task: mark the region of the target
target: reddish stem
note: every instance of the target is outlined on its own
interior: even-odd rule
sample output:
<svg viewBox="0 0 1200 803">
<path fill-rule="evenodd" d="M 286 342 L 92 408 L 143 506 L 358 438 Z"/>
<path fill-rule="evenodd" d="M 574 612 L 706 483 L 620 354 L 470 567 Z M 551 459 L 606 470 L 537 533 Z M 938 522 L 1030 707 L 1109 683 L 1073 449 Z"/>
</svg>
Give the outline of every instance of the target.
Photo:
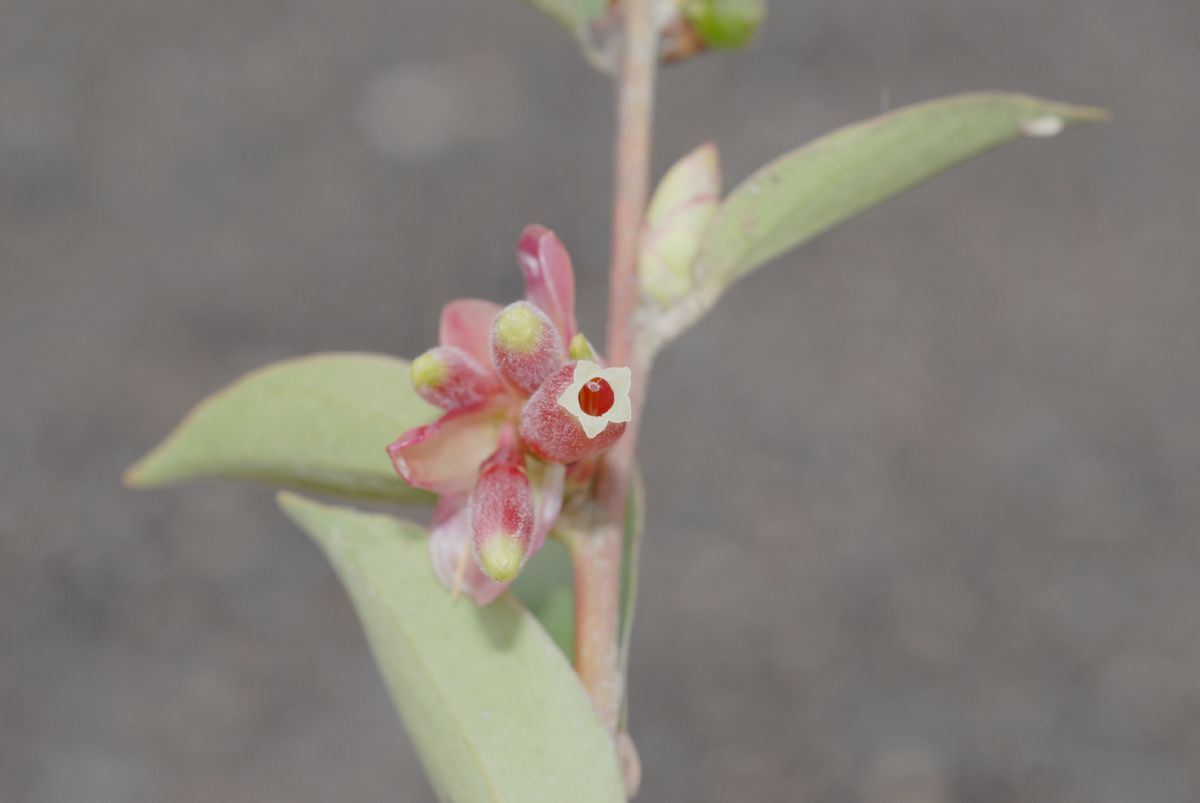
<svg viewBox="0 0 1200 803">
<path fill-rule="evenodd" d="M 607 357 L 613 365 L 627 365 L 633 360 L 634 338 L 633 317 L 638 304 L 637 264 L 639 239 L 648 195 L 655 77 L 657 65 L 658 33 L 654 24 L 653 0 L 624 0 L 624 58 L 618 85 L 618 127 L 615 162 L 615 177 Z"/>
<path fill-rule="evenodd" d="M 623 524 L 626 499 L 632 474 L 645 372 L 635 348 L 634 315 L 638 305 L 637 267 L 640 236 L 648 194 L 655 76 L 657 65 L 658 33 L 655 26 L 653 0 L 623 0 L 624 48 L 622 69 L 618 82 L 618 112 L 610 299 L 607 354 L 610 364 L 632 367 L 634 418 L 621 440 L 606 455 L 600 467 L 586 526 L 570 540 L 574 564 L 576 605 L 575 667 L 591 697 L 601 721 L 614 736 L 618 726 L 623 686 L 619 657 L 619 625 Z"/>
</svg>

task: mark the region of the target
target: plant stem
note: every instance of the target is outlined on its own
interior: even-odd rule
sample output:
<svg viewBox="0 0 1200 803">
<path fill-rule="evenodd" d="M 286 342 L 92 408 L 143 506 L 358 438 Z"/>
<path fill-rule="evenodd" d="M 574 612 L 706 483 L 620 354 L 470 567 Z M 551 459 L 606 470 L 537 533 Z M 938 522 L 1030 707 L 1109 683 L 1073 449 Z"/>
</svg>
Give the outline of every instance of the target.
<svg viewBox="0 0 1200 803">
<path fill-rule="evenodd" d="M 634 335 L 633 318 L 638 302 L 637 264 L 639 239 L 648 195 L 655 79 L 658 55 L 658 35 L 654 19 L 654 0 L 624 0 L 624 58 L 617 85 L 618 125 L 616 151 L 607 357 L 614 365 L 628 365 L 633 358 Z"/>
<path fill-rule="evenodd" d="M 618 125 L 616 152 L 611 275 L 607 354 L 611 365 L 627 365 L 632 369 L 634 416 L 624 435 L 603 459 L 594 489 L 589 526 L 572 543 L 575 581 L 576 669 L 593 702 L 602 724 L 616 736 L 623 692 L 618 639 L 620 605 L 622 540 L 626 498 L 632 476 L 639 415 L 646 369 L 635 349 L 634 315 L 638 304 L 637 266 L 640 234 L 648 195 L 655 72 L 657 67 L 658 32 L 655 26 L 653 0 L 624 0 L 622 5 L 624 32 L 623 62 L 617 85 Z"/>
<path fill-rule="evenodd" d="M 567 542 L 572 557 L 575 599 L 575 667 L 591 698 L 598 717 L 610 734 L 615 735 L 619 716 L 623 681 L 620 676 L 618 643 L 621 546 L 621 530 L 612 528 L 608 521 L 598 520 L 587 524 Z"/>
</svg>

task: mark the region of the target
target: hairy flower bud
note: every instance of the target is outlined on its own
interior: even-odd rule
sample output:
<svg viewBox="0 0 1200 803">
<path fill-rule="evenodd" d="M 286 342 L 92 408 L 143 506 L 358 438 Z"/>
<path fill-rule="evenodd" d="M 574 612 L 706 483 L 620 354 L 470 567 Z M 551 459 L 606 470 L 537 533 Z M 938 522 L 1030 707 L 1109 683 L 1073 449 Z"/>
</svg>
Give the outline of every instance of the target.
<svg viewBox="0 0 1200 803">
<path fill-rule="evenodd" d="M 716 212 L 720 198 L 720 171 L 718 153 L 715 145 L 709 143 L 696 149 L 676 163 L 662 179 L 647 210 L 640 248 L 638 275 L 643 295 L 665 307 L 692 291 L 694 283 L 694 265 L 705 230 Z"/>
<path fill-rule="evenodd" d="M 493 362 L 500 375 L 517 389 L 527 395 L 533 393 L 549 374 L 562 365 L 565 359 L 561 337 L 551 319 L 536 306 L 528 302 L 522 301 L 510 305 L 498 314 L 493 324 L 490 342 Z"/>
<path fill-rule="evenodd" d="M 449 346 L 441 346 L 428 350 L 411 363 L 411 379 L 416 392 L 428 402 L 449 411 L 481 402 L 498 387 L 494 378 L 473 358 L 461 349 Z"/>
<path fill-rule="evenodd" d="M 429 551 L 434 572 L 441 583 L 454 594 L 464 594 L 480 605 L 486 605 L 503 593 L 507 586 L 493 580 L 484 573 L 473 558 L 473 540 L 470 534 L 470 506 L 466 497 L 454 495 L 440 497 L 433 516 L 430 531 Z"/>
<path fill-rule="evenodd" d="M 529 552 L 535 522 L 534 499 L 531 485 L 517 452 L 514 463 L 507 458 L 491 461 L 484 466 L 471 497 L 471 531 L 476 562 L 481 570 L 496 582 L 509 583 L 517 577 Z"/>
<path fill-rule="evenodd" d="M 633 413 L 629 396 L 631 373 L 629 367 L 603 368 L 584 359 L 564 366 L 549 376 L 524 407 L 520 424 L 521 437 L 532 452 L 545 460 L 567 464 L 604 451 L 622 435 Z"/>
</svg>

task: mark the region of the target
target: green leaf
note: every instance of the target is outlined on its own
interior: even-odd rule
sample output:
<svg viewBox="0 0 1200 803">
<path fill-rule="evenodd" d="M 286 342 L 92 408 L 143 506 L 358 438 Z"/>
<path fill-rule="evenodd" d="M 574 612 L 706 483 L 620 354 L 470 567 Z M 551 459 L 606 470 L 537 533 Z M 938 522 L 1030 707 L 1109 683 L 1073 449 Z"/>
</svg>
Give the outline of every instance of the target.
<svg viewBox="0 0 1200 803">
<path fill-rule="evenodd" d="M 395 474 L 385 447 L 407 429 L 432 421 L 439 412 L 415 395 L 409 379 L 408 362 L 388 356 L 350 353 L 329 353 L 283 361 L 255 371 L 200 403 L 164 442 L 126 472 L 125 480 L 131 487 L 144 488 L 200 478 L 252 480 L 360 499 L 401 503 L 429 503 L 434 497 L 407 485 Z"/>
<path fill-rule="evenodd" d="M 765 263 L 847 219 L 974 156 L 1024 136 L 1049 137 L 1071 124 L 1108 118 L 1102 109 L 1066 105 L 1017 94 L 966 94 L 915 105 L 837 130 L 765 166 L 732 191 L 722 204 L 706 234 L 695 268 L 696 290 L 693 296 L 659 315 L 647 336 L 651 349 L 683 330 L 707 311 L 729 284 Z"/>
<path fill-rule="evenodd" d="M 393 518 L 323 505 L 286 492 L 279 497 L 280 507 L 319 544 L 349 591 L 378 664 L 440 800 L 460 803 L 503 801 L 507 803 L 616 803 L 625 799 L 612 742 L 595 716 L 589 698 L 560 650 L 525 608 L 508 593 L 483 609 L 462 598 L 454 601 L 432 574 L 423 529 Z"/>
<path fill-rule="evenodd" d="M 550 538 L 536 556 L 530 559 L 510 589 L 538 620 L 569 660 L 573 659 L 574 641 L 574 599 L 572 566 L 569 552 L 563 544 Z"/>
<path fill-rule="evenodd" d="M 912 106 L 839 130 L 764 167 L 729 194 L 710 229 L 696 270 L 702 281 L 728 283 L 834 225 L 977 154 L 1020 138 L 1028 130 L 1055 133 L 1068 123 L 1104 118 L 1101 110 L 1059 104 L 1019 95 L 978 94 L 960 96 Z"/>
<path fill-rule="evenodd" d="M 588 60 L 598 69 L 611 72 L 613 66 L 612 57 L 605 46 L 600 31 L 609 15 L 609 0 L 525 0 L 523 1 L 558 23 L 574 37 Z"/>
<path fill-rule="evenodd" d="M 550 539 L 536 557 L 530 560 L 511 588 L 512 593 L 530 610 L 568 657 L 573 659 L 574 639 L 574 610 L 573 571 L 569 550 L 558 540 Z M 623 542 L 620 641 L 620 658 L 623 673 L 627 668 L 629 647 L 636 599 L 641 536 L 644 526 L 644 489 L 640 473 L 635 471 L 628 498 Z"/>
<path fill-rule="evenodd" d="M 622 586 L 619 655 L 622 676 L 627 678 L 633 624 L 637 597 L 641 544 L 645 523 L 645 490 L 640 471 L 635 467 L 627 502 L 624 529 L 622 568 Z M 628 699 L 628 683 L 625 683 L 625 696 L 622 701 L 621 724 L 624 730 L 627 717 Z"/>
<path fill-rule="evenodd" d="M 568 29 L 573 32 L 586 28 L 592 21 L 603 18 L 607 13 L 608 0 L 524 0 L 529 4 Z"/>
</svg>

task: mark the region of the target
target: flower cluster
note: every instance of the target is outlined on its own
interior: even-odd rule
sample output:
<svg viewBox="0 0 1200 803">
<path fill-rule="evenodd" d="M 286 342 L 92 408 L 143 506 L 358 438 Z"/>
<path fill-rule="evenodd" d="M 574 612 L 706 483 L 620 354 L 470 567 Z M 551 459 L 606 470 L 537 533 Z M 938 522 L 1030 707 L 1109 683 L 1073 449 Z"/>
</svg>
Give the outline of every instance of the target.
<svg viewBox="0 0 1200 803">
<path fill-rule="evenodd" d="M 629 368 L 606 366 L 577 327 L 574 311 L 574 278 L 569 254 L 554 233 L 537 225 L 525 229 L 518 244 L 518 261 L 525 279 L 526 298 L 504 308 L 487 301 L 464 299 L 449 303 L 442 310 L 438 345 L 412 362 L 412 383 L 422 398 L 446 411 L 436 422 L 407 431 L 387 449 L 396 469 L 408 483 L 439 494 L 429 543 L 434 569 L 442 583 L 484 605 L 494 599 L 516 577 L 527 559 L 542 547 L 560 512 L 568 465 L 595 458 L 622 435 L 631 416 Z"/>
</svg>

